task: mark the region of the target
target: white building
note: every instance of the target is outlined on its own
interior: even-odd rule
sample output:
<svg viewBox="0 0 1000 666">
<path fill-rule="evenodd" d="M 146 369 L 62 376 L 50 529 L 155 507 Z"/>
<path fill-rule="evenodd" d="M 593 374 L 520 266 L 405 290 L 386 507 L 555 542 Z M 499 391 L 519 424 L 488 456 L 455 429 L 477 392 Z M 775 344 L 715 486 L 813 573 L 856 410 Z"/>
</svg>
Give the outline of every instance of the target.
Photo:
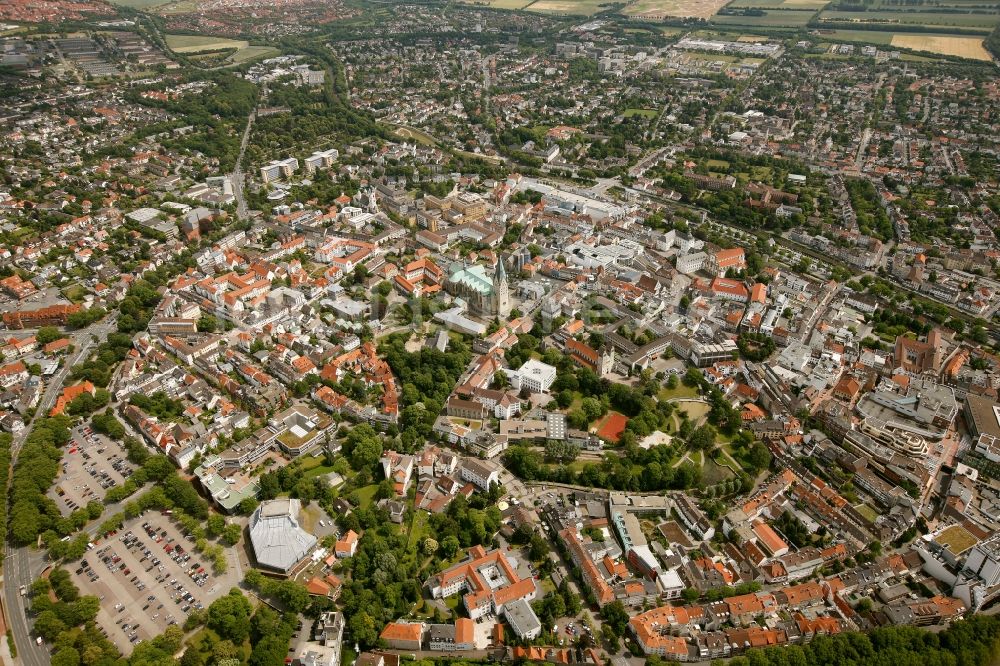
<svg viewBox="0 0 1000 666">
<path fill-rule="evenodd" d="M 705 252 L 695 252 L 677 257 L 676 266 L 678 272 L 687 275 L 693 274 L 705 266 L 708 256 Z"/>
<path fill-rule="evenodd" d="M 306 173 L 311 175 L 318 169 L 326 169 L 332 167 L 339 157 L 339 151 L 335 149 L 331 149 L 324 151 L 316 151 L 304 160 L 304 166 Z"/>
<path fill-rule="evenodd" d="M 520 639 L 531 640 L 540 636 L 542 627 L 540 621 L 528 602 L 523 597 L 504 605 L 504 616 L 513 631 Z"/>
<path fill-rule="evenodd" d="M 461 469 L 461 478 L 472 483 L 482 490 L 488 491 L 494 485 L 499 484 L 499 472 L 495 465 L 478 460 L 474 458 L 470 458 L 465 460 Z"/>
<path fill-rule="evenodd" d="M 278 180 L 290 178 L 299 168 L 298 158 L 290 157 L 283 160 L 275 160 L 266 165 L 262 166 L 260 170 L 262 180 L 266 184 Z"/>
<path fill-rule="evenodd" d="M 506 369 L 505 372 L 510 379 L 513 387 L 517 390 L 525 388 L 534 393 L 547 393 L 555 380 L 557 372 L 556 368 L 535 359 L 529 359 L 517 370 Z"/>
</svg>

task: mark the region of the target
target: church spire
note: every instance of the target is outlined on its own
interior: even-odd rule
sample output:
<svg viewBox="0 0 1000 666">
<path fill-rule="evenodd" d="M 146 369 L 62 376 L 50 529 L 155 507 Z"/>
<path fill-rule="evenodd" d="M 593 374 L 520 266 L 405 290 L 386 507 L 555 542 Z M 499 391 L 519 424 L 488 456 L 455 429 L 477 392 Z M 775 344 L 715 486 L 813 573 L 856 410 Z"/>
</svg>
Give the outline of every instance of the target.
<svg viewBox="0 0 1000 666">
<path fill-rule="evenodd" d="M 495 272 L 494 281 L 498 283 L 502 282 L 507 283 L 507 278 L 504 265 L 502 258 L 498 254 L 497 264 Z"/>
</svg>

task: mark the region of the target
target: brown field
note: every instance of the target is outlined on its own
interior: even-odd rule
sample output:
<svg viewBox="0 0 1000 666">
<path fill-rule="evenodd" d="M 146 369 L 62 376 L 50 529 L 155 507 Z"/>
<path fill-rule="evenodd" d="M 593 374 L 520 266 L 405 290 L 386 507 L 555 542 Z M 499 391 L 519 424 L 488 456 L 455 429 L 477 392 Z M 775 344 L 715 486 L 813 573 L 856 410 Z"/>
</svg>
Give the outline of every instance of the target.
<svg viewBox="0 0 1000 666">
<path fill-rule="evenodd" d="M 640 16 L 650 18 L 672 17 L 687 18 L 700 18 L 707 19 L 711 17 L 720 9 L 727 4 L 727 0 L 634 0 L 623 10 L 623 14 L 631 16 Z"/>
<path fill-rule="evenodd" d="M 982 38 L 970 36 L 941 36 L 917 34 L 894 34 L 891 41 L 892 46 L 921 51 L 985 61 L 992 60 L 989 52 L 983 47 Z"/>
<path fill-rule="evenodd" d="M 534 12 L 591 16 L 599 12 L 607 7 L 603 6 L 611 0 L 537 0 L 523 9 Z"/>
</svg>

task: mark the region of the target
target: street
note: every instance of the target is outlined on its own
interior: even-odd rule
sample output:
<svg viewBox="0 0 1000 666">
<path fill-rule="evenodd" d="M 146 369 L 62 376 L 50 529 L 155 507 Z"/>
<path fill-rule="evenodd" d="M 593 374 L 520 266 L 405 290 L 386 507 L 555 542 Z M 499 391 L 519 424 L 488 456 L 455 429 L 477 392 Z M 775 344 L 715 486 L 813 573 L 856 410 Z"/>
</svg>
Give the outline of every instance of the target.
<svg viewBox="0 0 1000 666">
<path fill-rule="evenodd" d="M 38 577 L 45 566 L 45 553 L 26 547 L 13 548 L 8 542 L 5 552 L 3 591 L 7 617 L 20 660 L 28 666 L 44 666 L 52 661 L 47 646 L 37 644 L 30 634 L 31 630 L 25 607 L 28 598 L 20 595 L 20 586 L 29 586 Z M 95 325 L 77 332 L 72 336 L 78 348 L 73 356 L 69 357 L 57 373 L 50 378 L 36 411 L 36 416 L 47 414 L 61 393 L 65 381 L 73 367 L 87 358 L 92 348 L 104 341 L 116 325 L 117 313 L 113 313 Z M 12 441 L 11 473 L 16 464 L 17 456 L 31 429 L 30 421 Z"/>
</svg>

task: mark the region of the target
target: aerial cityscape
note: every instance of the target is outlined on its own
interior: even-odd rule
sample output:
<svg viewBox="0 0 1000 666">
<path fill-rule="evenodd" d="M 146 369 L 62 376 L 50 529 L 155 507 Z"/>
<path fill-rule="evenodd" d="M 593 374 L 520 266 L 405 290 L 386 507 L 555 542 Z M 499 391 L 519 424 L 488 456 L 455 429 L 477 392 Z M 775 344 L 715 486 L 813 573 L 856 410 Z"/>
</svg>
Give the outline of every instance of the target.
<svg viewBox="0 0 1000 666">
<path fill-rule="evenodd" d="M 0 7 L 0 451 L 6 545 L 0 558 L 0 663 L 12 666 L 484 666 L 488 663 L 640 666 L 677 662 L 740 666 L 988 666 L 1000 658 L 1000 4 L 953 0 L 4 0 Z"/>
</svg>

